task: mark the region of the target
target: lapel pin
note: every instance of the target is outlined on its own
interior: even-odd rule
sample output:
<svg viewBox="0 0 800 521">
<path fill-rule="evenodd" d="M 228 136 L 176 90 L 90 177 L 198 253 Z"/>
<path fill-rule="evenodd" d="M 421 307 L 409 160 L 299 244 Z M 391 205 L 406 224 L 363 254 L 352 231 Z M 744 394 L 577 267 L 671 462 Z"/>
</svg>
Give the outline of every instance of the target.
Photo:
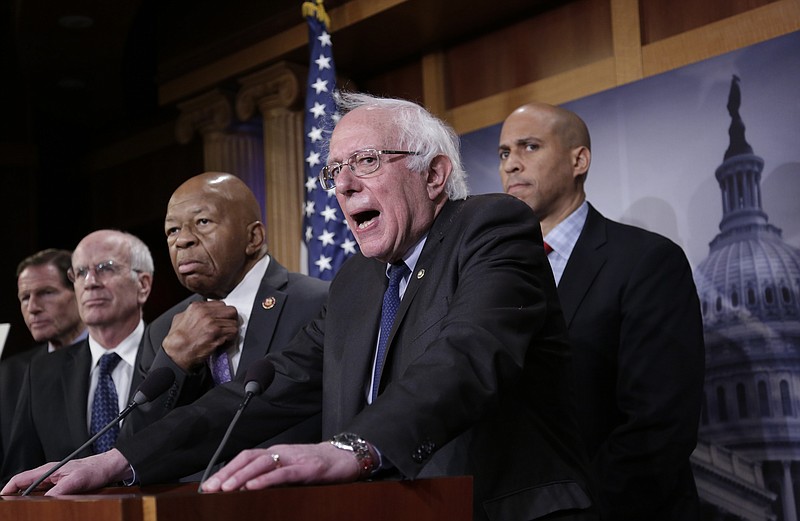
<svg viewBox="0 0 800 521">
<path fill-rule="evenodd" d="M 421 279 L 424 277 L 425 273 L 425 269 L 423 268 L 418 271 L 416 275 L 417 279 Z"/>
<path fill-rule="evenodd" d="M 274 307 L 276 303 L 276 299 L 272 296 L 265 298 L 262 302 L 262 308 L 266 310 L 270 310 Z"/>
</svg>

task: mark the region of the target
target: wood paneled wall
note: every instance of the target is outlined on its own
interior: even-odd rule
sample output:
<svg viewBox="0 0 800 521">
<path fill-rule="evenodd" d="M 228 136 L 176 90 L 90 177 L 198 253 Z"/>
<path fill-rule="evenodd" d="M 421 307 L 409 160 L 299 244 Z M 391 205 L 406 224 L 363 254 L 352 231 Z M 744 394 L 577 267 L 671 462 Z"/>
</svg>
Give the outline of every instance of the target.
<svg viewBox="0 0 800 521">
<path fill-rule="evenodd" d="M 512 20 L 508 24 L 440 48 L 420 49 L 414 58 L 389 66 L 352 56 L 354 45 L 364 45 L 364 36 L 348 40 L 362 26 L 368 25 L 367 35 L 379 35 L 374 24 L 366 24 L 374 17 L 384 23 L 396 9 L 408 17 L 408 9 L 420 6 L 412 0 L 351 0 L 330 10 L 335 56 L 338 33 L 345 55 L 354 70 L 338 67 L 339 75 L 348 78 L 344 86 L 379 94 L 416 100 L 450 123 L 460 134 L 498 123 L 514 108 L 533 99 L 559 104 L 789 33 L 800 29 L 800 0 L 589 0 L 555 2 L 555 6 L 529 18 Z M 181 100 L 242 76 L 254 69 L 282 59 L 304 57 L 307 33 L 304 22 L 238 52 L 216 60 L 161 84 L 160 97 L 163 106 L 173 106 Z M 300 237 L 270 238 L 295 242 L 300 249 Z M 193 174 L 185 169 L 178 177 Z M 461 8 L 469 9 L 469 2 L 463 2 Z M 302 176 L 302 172 L 281 174 Z M 418 16 L 431 16 L 422 10 Z M 272 229 L 271 234 L 284 232 Z"/>
</svg>

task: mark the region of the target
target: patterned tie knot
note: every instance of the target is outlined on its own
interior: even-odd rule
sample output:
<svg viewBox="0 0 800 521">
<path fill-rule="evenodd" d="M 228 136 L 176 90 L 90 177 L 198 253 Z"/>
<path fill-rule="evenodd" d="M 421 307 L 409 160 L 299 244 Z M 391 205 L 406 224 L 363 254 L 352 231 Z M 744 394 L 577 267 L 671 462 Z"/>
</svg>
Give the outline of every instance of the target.
<svg viewBox="0 0 800 521">
<path fill-rule="evenodd" d="M 397 264 L 392 264 L 389 269 L 389 288 L 398 288 L 395 290 L 399 293 L 399 289 L 400 283 L 403 278 L 410 270 L 404 262 L 401 262 Z"/>
<path fill-rule="evenodd" d="M 100 376 L 110 375 L 121 360 L 120 356 L 116 353 L 108 353 L 103 355 L 100 359 L 98 366 L 99 366 L 99 371 Z"/>
</svg>

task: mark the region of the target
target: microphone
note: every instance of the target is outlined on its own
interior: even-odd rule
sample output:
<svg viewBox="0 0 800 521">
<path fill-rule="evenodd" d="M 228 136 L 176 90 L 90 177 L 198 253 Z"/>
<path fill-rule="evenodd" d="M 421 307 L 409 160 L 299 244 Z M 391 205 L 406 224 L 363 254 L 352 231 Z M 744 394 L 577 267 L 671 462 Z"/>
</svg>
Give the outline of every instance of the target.
<svg viewBox="0 0 800 521">
<path fill-rule="evenodd" d="M 262 394 L 271 383 L 275 376 L 275 369 L 273 364 L 269 360 L 262 358 L 252 364 L 248 369 L 245 376 L 245 396 L 238 409 L 221 441 L 204 472 L 198 487 L 198 492 L 202 494 L 202 484 L 206 481 L 210 474 L 230 436 L 243 411 L 253 396 Z"/>
<path fill-rule="evenodd" d="M 132 399 L 125 409 L 112 421 L 105 426 L 77 449 L 51 468 L 34 482 L 21 495 L 26 496 L 51 475 L 89 446 L 98 438 L 126 417 L 138 406 L 148 402 L 160 395 L 170 388 L 176 378 L 174 373 L 169 367 L 159 367 L 148 374 L 138 388 Z"/>
</svg>

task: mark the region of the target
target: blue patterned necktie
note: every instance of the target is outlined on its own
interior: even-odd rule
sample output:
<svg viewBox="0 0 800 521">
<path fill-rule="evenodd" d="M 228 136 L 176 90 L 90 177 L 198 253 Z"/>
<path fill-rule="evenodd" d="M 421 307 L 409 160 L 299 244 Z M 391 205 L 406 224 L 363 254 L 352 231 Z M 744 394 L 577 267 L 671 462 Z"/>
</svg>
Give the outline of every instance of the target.
<svg viewBox="0 0 800 521">
<path fill-rule="evenodd" d="M 226 348 L 226 346 L 222 346 L 214 353 L 210 357 L 209 363 L 211 367 L 212 377 L 215 385 L 220 385 L 228 382 L 232 379 L 230 367 L 230 363 Z"/>
<path fill-rule="evenodd" d="M 109 423 L 113 421 L 119 413 L 118 395 L 111 374 L 121 359 L 116 353 L 107 353 L 101 357 L 98 365 L 99 369 L 98 380 L 93 399 L 90 433 L 93 436 Z M 103 453 L 114 447 L 119 431 L 118 423 L 93 442 L 93 450 L 95 454 Z"/>
<path fill-rule="evenodd" d="M 371 401 L 375 400 L 377 396 L 380 384 L 380 380 L 386 356 L 387 342 L 389 336 L 400 304 L 400 295 L 399 293 L 400 283 L 404 276 L 410 271 L 404 262 L 399 264 L 393 264 L 389 269 L 389 284 L 383 299 L 379 341 L 376 356 L 375 366 L 373 376 L 373 383 L 371 391 Z"/>
</svg>

